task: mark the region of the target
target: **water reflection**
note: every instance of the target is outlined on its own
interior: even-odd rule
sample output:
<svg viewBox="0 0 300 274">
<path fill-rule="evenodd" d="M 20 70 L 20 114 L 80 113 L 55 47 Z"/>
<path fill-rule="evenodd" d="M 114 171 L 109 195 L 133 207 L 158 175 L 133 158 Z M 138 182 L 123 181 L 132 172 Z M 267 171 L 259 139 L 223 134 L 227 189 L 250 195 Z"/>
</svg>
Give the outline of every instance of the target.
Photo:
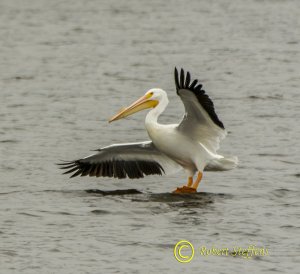
<svg viewBox="0 0 300 274">
<path fill-rule="evenodd" d="M 125 199 L 129 199 L 133 202 L 150 203 L 161 203 L 166 204 L 174 208 L 198 208 L 205 207 L 214 203 L 217 201 L 220 202 L 225 199 L 231 199 L 234 195 L 221 193 L 216 193 L 202 192 L 187 194 L 160 193 L 143 193 L 136 189 L 132 189 L 112 190 L 106 191 L 98 189 L 89 189 L 85 192 L 92 195 L 107 196 L 119 196 Z"/>
</svg>

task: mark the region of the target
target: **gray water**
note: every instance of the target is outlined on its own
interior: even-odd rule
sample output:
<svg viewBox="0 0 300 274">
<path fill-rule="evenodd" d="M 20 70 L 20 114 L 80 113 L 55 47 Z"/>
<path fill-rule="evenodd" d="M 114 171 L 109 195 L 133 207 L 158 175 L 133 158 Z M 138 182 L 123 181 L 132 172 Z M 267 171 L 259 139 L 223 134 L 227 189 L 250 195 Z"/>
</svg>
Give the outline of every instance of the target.
<svg viewBox="0 0 300 274">
<path fill-rule="evenodd" d="M 299 268 L 299 180 L 300 174 L 299 125 L 300 1 L 229 1 L 95 1 L 21 1 L 0 0 L 0 122 L 1 180 L 0 201 L 0 273 L 158 273 L 250 273 L 296 273 Z M 144 126 L 145 112 L 111 124 L 106 123 L 108 118 L 153 87 L 161 87 L 168 92 L 170 103 L 160 122 L 167 123 L 178 122 L 183 114 L 183 106 L 175 91 L 173 71 L 175 65 L 190 71 L 193 77 L 201 79 L 207 92 L 214 101 L 217 113 L 229 132 L 221 147 L 220 153 L 239 156 L 240 164 L 237 169 L 222 173 L 205 173 L 198 195 L 182 196 L 170 195 L 171 191 L 185 183 L 186 178 L 183 172 L 167 177 L 156 176 L 138 180 L 123 180 L 83 177 L 71 179 L 62 175 L 55 164 L 61 160 L 72 160 L 91 154 L 91 150 L 113 143 L 140 141 L 148 139 Z M 199 251 L 202 246 L 232 249 L 235 245 L 246 249 L 251 244 L 268 249 L 268 255 L 245 259 L 240 256 L 202 256 Z M 174 258 L 173 249 L 178 240 L 188 240 L 195 246 L 195 256 L 190 263 L 181 264 Z M 85 192 L 90 189 L 110 190 L 123 189 L 138 189 L 142 194 L 106 195 Z"/>
</svg>

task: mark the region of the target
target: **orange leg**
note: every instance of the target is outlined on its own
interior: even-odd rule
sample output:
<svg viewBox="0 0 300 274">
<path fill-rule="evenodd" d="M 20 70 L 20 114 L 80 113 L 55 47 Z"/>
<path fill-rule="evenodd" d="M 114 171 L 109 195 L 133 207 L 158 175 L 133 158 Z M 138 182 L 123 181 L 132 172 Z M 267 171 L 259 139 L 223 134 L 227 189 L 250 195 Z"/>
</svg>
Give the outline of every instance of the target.
<svg viewBox="0 0 300 274">
<path fill-rule="evenodd" d="M 188 177 L 188 179 L 187 186 L 190 187 L 192 186 L 193 182 L 193 177 Z"/>
<path fill-rule="evenodd" d="M 203 173 L 199 171 L 198 174 L 196 181 L 193 183 L 192 188 L 194 188 L 197 192 L 197 189 L 200 183 L 203 176 Z"/>
</svg>

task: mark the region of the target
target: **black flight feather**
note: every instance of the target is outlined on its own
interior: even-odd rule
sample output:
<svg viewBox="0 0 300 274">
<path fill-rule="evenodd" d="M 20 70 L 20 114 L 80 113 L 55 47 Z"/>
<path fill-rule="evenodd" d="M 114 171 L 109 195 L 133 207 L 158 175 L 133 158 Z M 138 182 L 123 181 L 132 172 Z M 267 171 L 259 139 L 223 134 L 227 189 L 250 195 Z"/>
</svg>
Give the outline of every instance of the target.
<svg viewBox="0 0 300 274">
<path fill-rule="evenodd" d="M 187 72 L 186 77 L 183 69 L 180 70 L 180 80 L 179 77 L 178 72 L 176 66 L 174 72 L 176 89 L 178 96 L 179 94 L 179 90 L 188 90 L 192 92 L 196 97 L 198 101 L 204 109 L 215 124 L 221 128 L 224 129 L 224 125 L 223 124 L 219 119 L 215 111 L 213 102 L 212 101 L 202 88 L 201 84 L 197 85 L 198 81 L 199 80 L 193 80 L 192 84 L 190 86 L 189 84 L 191 80 L 191 77 L 189 72 Z"/>
<path fill-rule="evenodd" d="M 76 161 L 59 164 L 61 169 L 69 169 L 62 174 L 73 173 L 70 178 L 72 178 L 80 175 L 82 176 L 86 176 L 88 175 L 92 177 L 94 176 L 101 177 L 113 177 L 117 178 L 122 179 L 127 177 L 132 179 L 137 178 L 142 178 L 146 175 L 155 175 L 153 174 L 161 175 L 164 173 L 164 169 L 159 163 L 155 161 L 145 160 L 119 160 L 113 159 L 109 161 L 105 161 L 97 163 L 92 163 L 86 162 L 82 160 L 76 160 Z"/>
</svg>

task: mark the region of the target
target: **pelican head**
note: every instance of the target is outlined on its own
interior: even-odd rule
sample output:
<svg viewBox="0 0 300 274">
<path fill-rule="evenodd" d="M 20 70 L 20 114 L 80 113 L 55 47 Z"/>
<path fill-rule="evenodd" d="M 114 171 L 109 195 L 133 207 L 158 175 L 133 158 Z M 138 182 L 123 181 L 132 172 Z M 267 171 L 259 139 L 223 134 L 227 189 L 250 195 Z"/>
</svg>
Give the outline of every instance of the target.
<svg viewBox="0 0 300 274">
<path fill-rule="evenodd" d="M 155 108 L 163 98 L 167 96 L 165 91 L 161 89 L 154 88 L 149 90 L 140 98 L 134 102 L 129 106 L 125 108 L 123 108 L 114 116 L 108 121 L 111 122 L 124 118 L 142 110 L 150 108 Z"/>
</svg>

